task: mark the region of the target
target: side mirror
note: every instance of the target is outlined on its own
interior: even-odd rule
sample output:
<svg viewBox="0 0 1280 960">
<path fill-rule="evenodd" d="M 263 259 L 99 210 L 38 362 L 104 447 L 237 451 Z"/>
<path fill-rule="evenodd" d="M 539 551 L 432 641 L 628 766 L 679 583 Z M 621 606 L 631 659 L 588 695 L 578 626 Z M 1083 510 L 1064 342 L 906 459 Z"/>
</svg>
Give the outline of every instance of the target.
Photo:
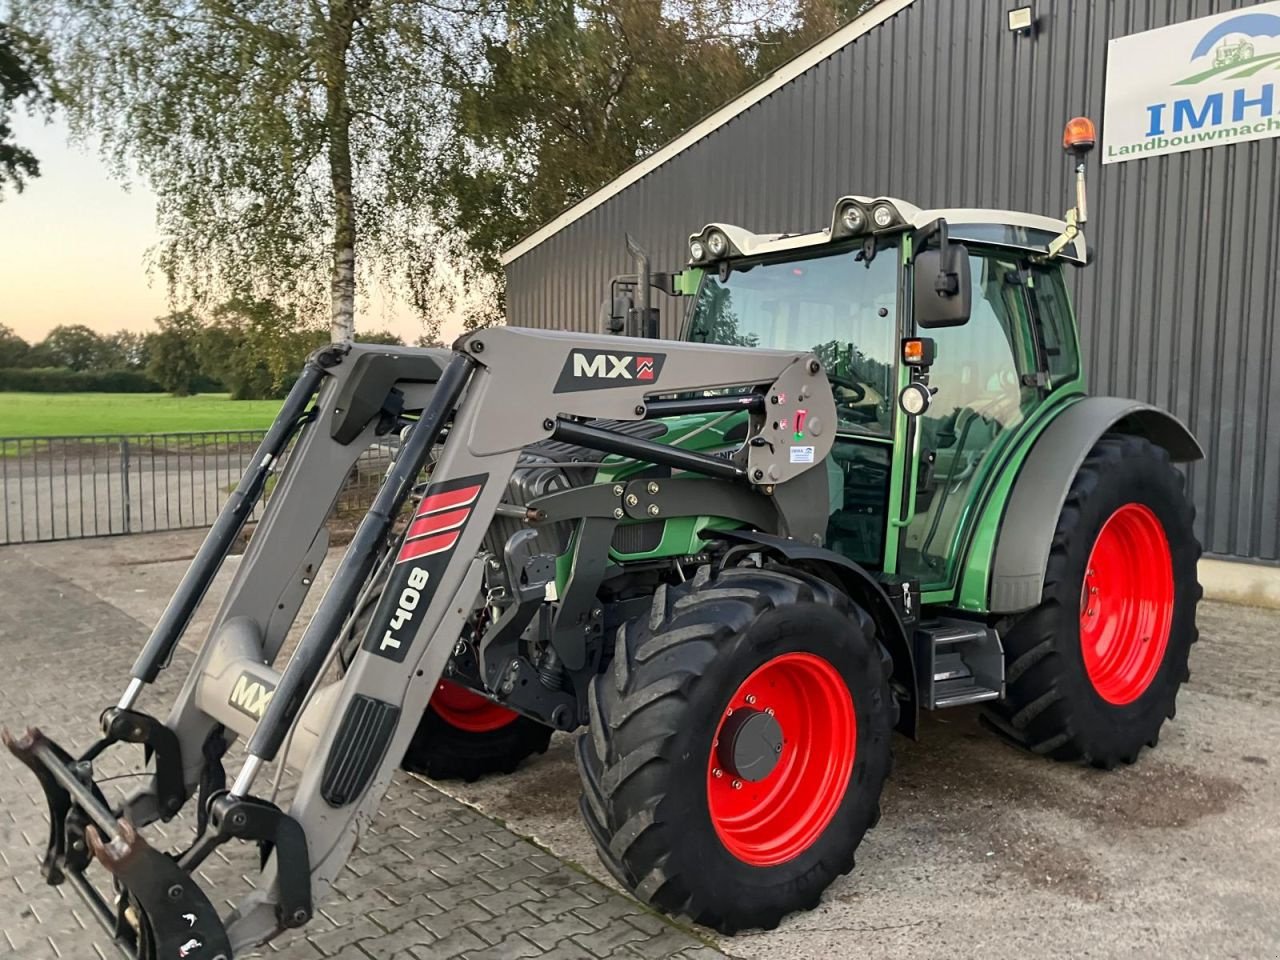
<svg viewBox="0 0 1280 960">
<path fill-rule="evenodd" d="M 921 251 L 915 256 L 914 267 L 913 316 L 916 326 L 922 329 L 933 329 L 960 326 L 969 321 L 972 307 L 972 282 L 967 249 L 963 244 L 945 242 L 940 247 Z"/>
<path fill-rule="evenodd" d="M 628 320 L 635 308 L 633 299 L 630 293 L 624 293 L 602 302 L 600 310 L 600 331 L 605 334 L 620 335 L 625 334 Z"/>
</svg>

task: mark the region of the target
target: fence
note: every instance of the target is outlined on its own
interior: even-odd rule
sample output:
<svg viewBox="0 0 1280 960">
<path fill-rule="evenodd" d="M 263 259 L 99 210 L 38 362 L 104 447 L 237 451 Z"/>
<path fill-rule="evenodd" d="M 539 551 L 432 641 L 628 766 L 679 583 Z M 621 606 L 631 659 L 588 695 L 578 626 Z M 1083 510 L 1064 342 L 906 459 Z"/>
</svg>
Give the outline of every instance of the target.
<svg viewBox="0 0 1280 960">
<path fill-rule="evenodd" d="M 263 431 L 214 431 L 191 433 L 15 438 L 0 438 L 0 490 L 3 494 L 3 519 L 0 525 L 0 545 L 205 527 L 211 523 L 237 483 L 262 438 Z M 363 452 L 339 499 L 338 510 L 364 510 L 391 459 L 392 447 L 379 445 Z"/>
</svg>

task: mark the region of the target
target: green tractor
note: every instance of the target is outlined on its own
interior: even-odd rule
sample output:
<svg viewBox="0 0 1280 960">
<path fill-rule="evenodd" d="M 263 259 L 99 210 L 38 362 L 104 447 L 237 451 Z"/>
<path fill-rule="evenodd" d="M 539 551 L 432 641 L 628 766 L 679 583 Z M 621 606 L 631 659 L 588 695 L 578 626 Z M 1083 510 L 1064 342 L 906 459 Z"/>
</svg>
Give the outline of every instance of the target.
<svg viewBox="0 0 1280 960">
<path fill-rule="evenodd" d="M 1195 630 L 1197 544 L 1182 474 L 1171 465 L 1203 456 L 1193 436 L 1171 415 L 1136 401 L 1089 396 L 1063 266 L 1084 267 L 1088 258 L 1080 226 L 1087 216 L 1081 164 L 1076 205 L 1064 221 L 999 210 L 924 210 L 896 198 L 842 197 L 828 228 L 802 235 L 762 235 L 716 223 L 689 237 L 689 268 L 677 275 L 650 275 L 645 253 L 628 237 L 638 273 L 616 279 L 603 321 L 606 332 L 653 338 L 658 326 L 648 289 L 689 297 L 682 341 L 812 353 L 833 388 L 837 428 L 825 472 L 825 527 L 821 540 L 780 539 L 692 500 L 670 508 L 672 470 L 619 454 L 590 468 L 590 482 L 626 490 L 626 520 L 613 532 L 599 598 L 607 632 L 579 694 L 587 699 L 590 731 L 577 740 L 583 815 L 608 870 L 645 901 L 726 931 L 774 923 L 789 910 L 813 906 L 831 879 L 850 868 L 858 841 L 879 815 L 878 798 L 889 769 L 889 729 L 915 736 L 920 711 L 985 703 L 984 720 L 997 734 L 1035 753 L 1107 769 L 1134 761 L 1172 715 Z M 474 691 L 443 680 L 405 762 L 412 769 L 468 779 L 507 770 L 549 743 L 548 718 L 504 707 L 511 691 Z M 690 413 L 650 421 L 641 436 L 682 449 L 726 455 L 742 443 L 748 428 L 746 412 L 714 407 L 718 390 L 682 396 Z M 512 481 L 510 503 L 533 504 L 552 482 L 584 483 L 554 464 L 593 459 L 588 450 L 551 443 L 529 446 Z M 554 544 L 557 597 L 578 560 L 574 533 L 566 527 Z M 1077 119 L 1065 146 L 1082 157 L 1092 144 L 1092 125 Z M 806 454 L 803 414 L 775 422 Z"/>
<path fill-rule="evenodd" d="M 925 210 L 894 197 L 841 197 L 826 228 L 802 235 L 764 235 L 713 223 L 689 238 L 689 267 L 677 276 L 650 275 L 645 259 L 608 310 L 625 333 L 653 333 L 652 286 L 690 298 L 681 341 L 503 328 L 468 333 L 450 351 L 339 344 L 314 355 L 136 663 L 120 702 L 102 715 L 103 739 L 77 760 L 35 730 L 5 742 L 39 776 L 50 804 L 49 882 L 69 879 L 132 957 L 172 957 L 191 938 L 228 957 L 309 921 L 401 762 L 439 778 L 511 771 L 558 731 L 576 731 L 582 814 L 607 868 L 642 901 L 726 932 L 774 926 L 790 911 L 813 908 L 878 820 L 894 730 L 915 737 L 922 712 L 979 704 L 997 734 L 1039 755 L 1106 768 L 1134 762 L 1172 716 L 1194 642 L 1199 548 L 1178 464 L 1203 456 L 1195 440 L 1173 416 L 1138 401 L 1088 396 L 1063 267 L 1086 265 L 1084 163 L 1093 125 L 1073 120 L 1065 144 L 1078 155 L 1076 204 L 1064 220 L 998 210 Z M 388 475 L 286 666 L 274 666 L 326 546 L 326 514 L 359 453 L 397 430 L 403 437 Z M 138 710 L 137 697 L 160 674 L 248 513 L 283 460 L 268 506 L 174 707 L 163 722 Z M 268 853 L 253 893 L 222 918 L 193 873 L 222 842 L 259 842 Z M 152 781 L 113 807 L 93 782 L 93 758 L 120 741 L 147 746 Z M 176 857 L 151 849 L 136 829 L 193 803 L 199 804 L 200 834 Z M 301 777 L 286 811 L 253 791 L 266 763 L 295 768 Z M 113 874 L 120 896 L 108 903 L 84 877 L 95 860 Z M 248 740 L 234 779 L 221 766 L 235 738 Z"/>
</svg>

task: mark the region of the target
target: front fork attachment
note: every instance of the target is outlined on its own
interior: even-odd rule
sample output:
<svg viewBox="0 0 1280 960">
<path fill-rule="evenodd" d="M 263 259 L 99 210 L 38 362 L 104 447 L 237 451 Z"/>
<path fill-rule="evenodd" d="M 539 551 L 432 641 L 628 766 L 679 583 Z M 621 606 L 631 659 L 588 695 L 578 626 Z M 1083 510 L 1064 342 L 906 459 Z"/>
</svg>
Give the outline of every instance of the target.
<svg viewBox="0 0 1280 960">
<path fill-rule="evenodd" d="M 282 929 L 303 926 L 312 914 L 308 845 L 300 825 L 272 804 L 251 797 L 237 798 L 220 791 L 208 803 L 209 828 L 180 860 L 152 848 L 129 821 L 117 817 L 92 779 L 92 760 L 114 741 L 109 735 L 77 760 L 35 728 L 16 739 L 5 730 L 0 735 L 6 747 L 35 774 L 45 793 L 50 819 L 50 837 L 41 870 L 50 884 L 70 883 L 119 947 L 133 960 L 232 960 L 229 936 L 215 908 L 192 876 L 195 869 L 221 844 L 232 838 L 259 842 L 263 863 L 274 849 L 281 864 L 277 917 Z M 103 728 L 124 730 L 132 741 L 140 743 L 146 715 L 128 716 L 128 712 L 108 711 Z M 113 903 L 106 900 L 84 873 L 95 857 L 113 877 L 117 894 Z"/>
<path fill-rule="evenodd" d="M 69 881 L 124 953 L 135 960 L 232 960 L 231 945 L 217 912 L 193 878 L 171 858 L 150 846 L 127 820 L 117 819 L 92 781 L 89 761 L 76 761 L 64 750 L 33 727 L 18 739 L 3 730 L 3 744 L 36 775 L 44 791 L 49 809 L 51 834 L 43 868 L 46 879 L 53 884 Z M 112 874 L 118 894 L 113 905 L 105 898 L 84 874 L 93 856 Z"/>
</svg>

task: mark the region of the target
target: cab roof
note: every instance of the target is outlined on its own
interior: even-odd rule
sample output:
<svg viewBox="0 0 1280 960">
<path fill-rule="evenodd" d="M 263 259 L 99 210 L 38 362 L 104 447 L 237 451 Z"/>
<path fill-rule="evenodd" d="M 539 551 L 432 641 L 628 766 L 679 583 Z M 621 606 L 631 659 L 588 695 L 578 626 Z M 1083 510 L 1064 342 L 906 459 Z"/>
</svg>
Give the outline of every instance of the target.
<svg viewBox="0 0 1280 960">
<path fill-rule="evenodd" d="M 840 199 L 835 208 L 852 198 L 870 209 L 880 203 L 891 203 L 900 217 L 898 224 L 882 234 L 900 232 L 905 228 L 918 229 L 940 219 L 946 219 L 950 239 L 1014 249 L 1041 256 L 1047 255 L 1049 243 L 1067 228 L 1064 220 L 1016 211 L 981 208 L 923 209 L 907 201 L 891 197 L 870 197 L 851 195 Z M 690 238 L 704 236 L 713 228 L 723 231 L 735 249 L 730 258 L 765 256 L 819 247 L 831 242 L 848 240 L 847 236 L 834 236 L 832 227 L 805 234 L 757 234 L 732 224 L 712 223 Z M 1082 265 L 1087 262 L 1086 242 L 1082 232 L 1060 254 L 1060 258 Z"/>
</svg>

